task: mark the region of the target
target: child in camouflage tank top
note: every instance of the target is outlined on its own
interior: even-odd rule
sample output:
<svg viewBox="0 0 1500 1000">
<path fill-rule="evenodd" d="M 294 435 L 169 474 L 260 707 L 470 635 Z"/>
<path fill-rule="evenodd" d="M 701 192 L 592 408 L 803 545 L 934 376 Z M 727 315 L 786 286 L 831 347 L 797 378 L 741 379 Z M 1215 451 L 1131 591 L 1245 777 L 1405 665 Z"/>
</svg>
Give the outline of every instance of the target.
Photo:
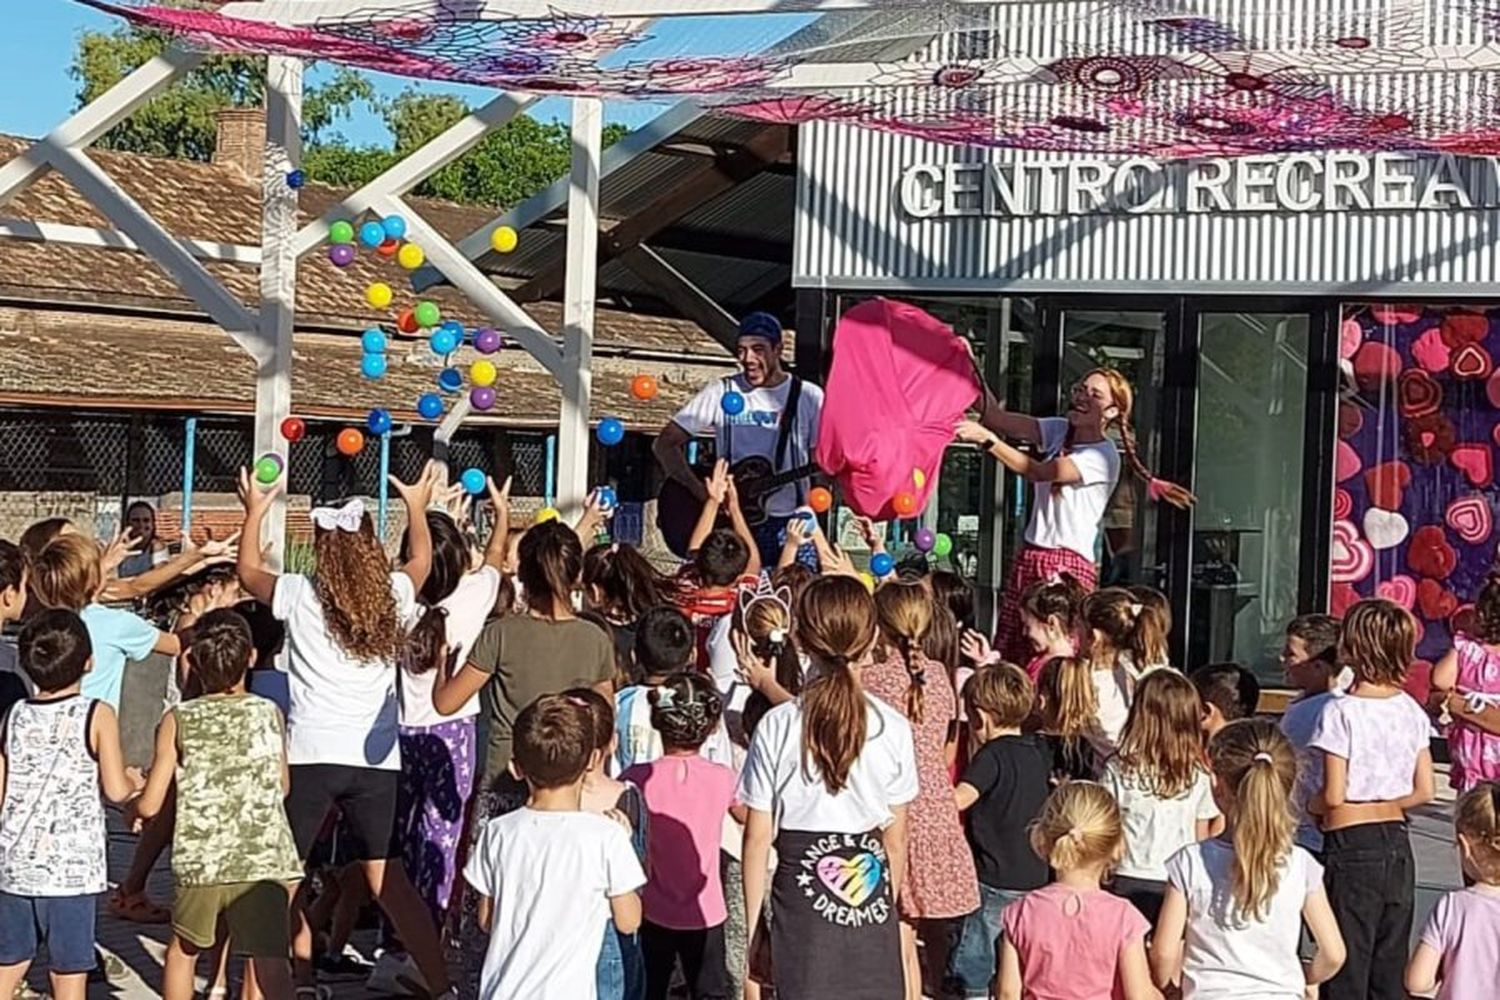
<svg viewBox="0 0 1500 1000">
<path fill-rule="evenodd" d="M 293 991 L 289 959 L 289 892 L 302 873 L 283 803 L 286 787 L 284 728 L 279 709 L 270 701 L 245 692 L 245 677 L 254 657 L 250 630 L 242 616 L 231 610 L 211 611 L 198 622 L 183 656 L 203 696 L 178 705 L 162 719 L 150 778 L 137 809 L 146 818 L 160 810 L 175 778 L 178 802 L 171 864 L 176 893 L 172 913 L 173 934 L 164 969 L 163 1000 L 192 1000 L 197 954 L 214 946 L 220 920 L 228 929 L 230 949 L 251 958 L 259 985 L 267 997 L 290 996 Z"/>
</svg>

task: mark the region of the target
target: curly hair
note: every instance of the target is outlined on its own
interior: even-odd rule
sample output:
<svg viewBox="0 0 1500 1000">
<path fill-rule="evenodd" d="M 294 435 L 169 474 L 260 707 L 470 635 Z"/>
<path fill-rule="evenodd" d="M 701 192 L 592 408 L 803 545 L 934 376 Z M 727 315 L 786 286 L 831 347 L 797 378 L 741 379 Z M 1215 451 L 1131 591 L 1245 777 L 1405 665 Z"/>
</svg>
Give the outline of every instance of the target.
<svg viewBox="0 0 1500 1000">
<path fill-rule="evenodd" d="M 405 640 L 390 583 L 390 562 L 374 532 L 370 516 L 365 514 L 358 532 L 320 530 L 315 533 L 314 548 L 317 569 L 313 583 L 329 633 L 336 645 L 353 658 L 365 662 L 395 662 L 404 651 Z"/>
</svg>

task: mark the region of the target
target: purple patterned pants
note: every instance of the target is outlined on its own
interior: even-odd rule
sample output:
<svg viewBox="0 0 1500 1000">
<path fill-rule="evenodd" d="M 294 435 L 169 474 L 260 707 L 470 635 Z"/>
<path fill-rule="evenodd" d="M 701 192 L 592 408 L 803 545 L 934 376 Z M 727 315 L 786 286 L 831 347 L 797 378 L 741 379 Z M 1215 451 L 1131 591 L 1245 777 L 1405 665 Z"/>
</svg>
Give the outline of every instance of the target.
<svg viewBox="0 0 1500 1000">
<path fill-rule="evenodd" d="M 399 736 L 402 765 L 395 833 L 407 872 L 440 929 L 443 925 L 456 874 L 456 861 L 462 840 L 466 808 L 474 787 L 475 719 L 471 717 L 427 727 L 400 727 Z"/>
</svg>

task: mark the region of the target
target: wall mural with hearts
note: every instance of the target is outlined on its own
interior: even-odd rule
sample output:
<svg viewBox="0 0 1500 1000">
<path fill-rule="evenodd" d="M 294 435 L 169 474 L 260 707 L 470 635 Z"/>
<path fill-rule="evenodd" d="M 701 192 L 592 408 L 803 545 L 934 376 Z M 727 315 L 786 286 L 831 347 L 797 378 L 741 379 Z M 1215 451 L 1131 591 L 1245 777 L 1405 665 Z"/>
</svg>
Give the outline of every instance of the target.
<svg viewBox="0 0 1500 1000">
<path fill-rule="evenodd" d="M 1344 307 L 1340 346 L 1343 379 L 1336 446 L 1331 610 L 1339 615 L 1361 597 L 1382 596 L 1411 609 L 1419 624 L 1418 658 L 1431 663 L 1449 649 L 1452 635 L 1496 560 L 1494 497 L 1495 455 L 1500 438 L 1500 310 L 1416 305 L 1352 305 Z"/>
</svg>

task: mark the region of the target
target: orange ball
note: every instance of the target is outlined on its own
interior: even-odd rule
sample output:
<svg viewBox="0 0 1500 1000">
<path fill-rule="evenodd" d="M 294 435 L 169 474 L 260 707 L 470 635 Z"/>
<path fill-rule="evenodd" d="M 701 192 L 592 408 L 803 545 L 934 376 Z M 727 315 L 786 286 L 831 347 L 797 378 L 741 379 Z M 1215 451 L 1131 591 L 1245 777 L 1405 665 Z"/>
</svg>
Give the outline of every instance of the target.
<svg viewBox="0 0 1500 1000">
<path fill-rule="evenodd" d="M 415 334 L 419 327 L 412 309 L 408 308 L 403 310 L 398 314 L 397 327 L 400 332 L 408 334 Z"/>
<path fill-rule="evenodd" d="M 387 257 L 392 257 L 396 255 L 401 245 L 399 241 L 394 239 L 387 239 L 376 247 L 376 251 L 380 256 Z"/>
<path fill-rule="evenodd" d="M 893 497 L 892 504 L 894 511 L 899 515 L 904 517 L 914 515 L 918 509 L 918 503 L 916 498 L 912 493 L 903 491 L 898 493 Z"/>
<path fill-rule="evenodd" d="M 358 454 L 364 447 L 365 439 L 362 432 L 354 428 L 346 428 L 338 434 L 336 441 L 336 447 L 341 454 L 351 457 Z"/>
<path fill-rule="evenodd" d="M 819 486 L 809 490 L 807 498 L 809 507 L 816 513 L 825 513 L 830 509 L 833 503 L 833 498 L 831 493 L 827 488 Z"/>
<path fill-rule="evenodd" d="M 631 393 L 637 400 L 648 401 L 656 397 L 659 390 L 657 379 L 649 374 L 639 374 L 634 377 L 631 384 Z"/>
</svg>

